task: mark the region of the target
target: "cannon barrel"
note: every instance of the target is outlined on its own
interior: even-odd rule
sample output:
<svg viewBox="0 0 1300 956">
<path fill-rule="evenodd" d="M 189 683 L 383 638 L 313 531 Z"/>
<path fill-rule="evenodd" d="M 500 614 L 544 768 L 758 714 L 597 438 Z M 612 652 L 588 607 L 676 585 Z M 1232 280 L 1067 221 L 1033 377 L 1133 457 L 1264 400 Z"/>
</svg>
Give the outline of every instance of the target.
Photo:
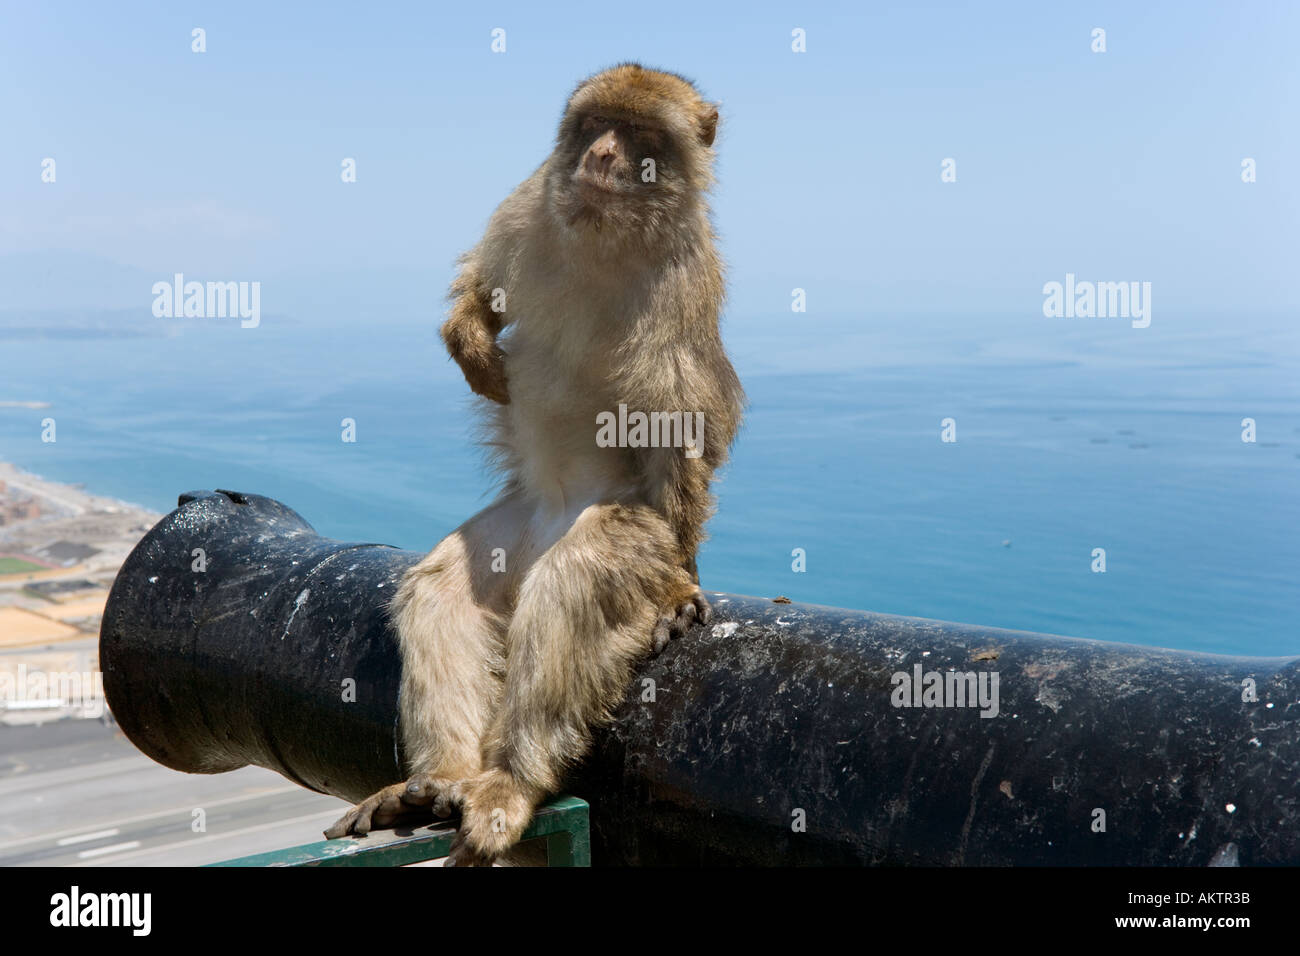
<svg viewBox="0 0 1300 956">
<path fill-rule="evenodd" d="M 568 789 L 590 802 L 596 863 L 1048 865 L 1247 865 L 1300 863 L 1300 659 L 1211 656 L 712 593 L 715 617 L 642 664 L 613 723 L 597 732 L 590 756 L 569 775 Z M 322 539 L 297 513 L 270 498 L 229 492 L 192 492 L 142 539 L 119 571 L 102 620 L 100 655 L 107 701 L 124 732 L 146 755 L 178 771 L 216 773 L 255 763 L 307 787 L 354 801 L 406 776 L 397 723 L 401 660 L 386 611 L 399 579 L 421 555 L 380 545 Z"/>
</svg>

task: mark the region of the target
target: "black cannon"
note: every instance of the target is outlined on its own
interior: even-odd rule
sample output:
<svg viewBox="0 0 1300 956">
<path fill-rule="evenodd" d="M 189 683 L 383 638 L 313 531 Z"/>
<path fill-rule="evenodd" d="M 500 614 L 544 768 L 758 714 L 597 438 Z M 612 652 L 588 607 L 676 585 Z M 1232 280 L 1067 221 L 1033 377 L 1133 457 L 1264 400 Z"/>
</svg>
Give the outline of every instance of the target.
<svg viewBox="0 0 1300 956">
<path fill-rule="evenodd" d="M 596 864 L 1254 865 L 1300 863 L 1300 660 L 1205 655 L 713 594 L 715 617 L 643 664 L 614 723 L 598 733 L 591 755 L 567 780 L 568 790 L 589 801 Z M 229 492 L 193 492 L 142 539 L 119 571 L 103 619 L 100 654 L 107 700 L 122 729 L 145 754 L 178 771 L 216 773 L 252 764 L 272 769 L 303 786 L 354 801 L 406 776 L 397 723 L 401 661 L 387 617 L 388 599 L 417 554 L 385 546 L 323 540 L 297 513 L 270 498 Z"/>
</svg>

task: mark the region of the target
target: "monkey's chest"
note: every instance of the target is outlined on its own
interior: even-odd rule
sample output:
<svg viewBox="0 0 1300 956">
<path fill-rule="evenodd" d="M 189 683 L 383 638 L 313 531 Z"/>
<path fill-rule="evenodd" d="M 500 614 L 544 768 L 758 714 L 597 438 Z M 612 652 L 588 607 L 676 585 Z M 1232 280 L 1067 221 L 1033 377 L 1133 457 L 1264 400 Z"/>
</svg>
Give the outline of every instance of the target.
<svg viewBox="0 0 1300 956">
<path fill-rule="evenodd" d="M 607 383 L 590 369 L 573 369 L 558 359 L 538 362 L 535 357 L 528 361 L 506 361 L 511 401 L 505 408 L 508 426 L 504 435 L 499 436 L 509 447 L 520 472 L 515 476 L 539 496 L 559 501 L 566 508 L 577 502 L 595 503 L 621 493 L 629 481 L 626 456 L 617 449 L 605 447 L 597 440 L 602 413 L 616 410 Z"/>
</svg>

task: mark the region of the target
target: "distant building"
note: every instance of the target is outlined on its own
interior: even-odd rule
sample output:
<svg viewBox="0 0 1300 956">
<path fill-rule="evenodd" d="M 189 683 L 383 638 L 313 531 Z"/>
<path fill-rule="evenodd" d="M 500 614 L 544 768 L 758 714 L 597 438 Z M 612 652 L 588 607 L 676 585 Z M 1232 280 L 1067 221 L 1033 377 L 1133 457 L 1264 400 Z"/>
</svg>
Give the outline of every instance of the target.
<svg viewBox="0 0 1300 956">
<path fill-rule="evenodd" d="M 6 524 L 38 517 L 40 516 L 40 505 L 33 497 L 12 500 L 0 500 L 0 524 Z M 4 494 L 4 483 L 0 481 L 0 495 Z"/>
<path fill-rule="evenodd" d="M 56 602 L 70 599 L 81 594 L 103 590 L 103 586 L 92 581 L 83 579 L 40 581 L 26 584 L 24 589 L 36 595 Z"/>
<path fill-rule="evenodd" d="M 64 540 L 60 540 L 36 550 L 36 554 L 64 567 L 68 567 L 85 560 L 94 555 L 100 553 L 100 549 L 87 545 Z"/>
</svg>

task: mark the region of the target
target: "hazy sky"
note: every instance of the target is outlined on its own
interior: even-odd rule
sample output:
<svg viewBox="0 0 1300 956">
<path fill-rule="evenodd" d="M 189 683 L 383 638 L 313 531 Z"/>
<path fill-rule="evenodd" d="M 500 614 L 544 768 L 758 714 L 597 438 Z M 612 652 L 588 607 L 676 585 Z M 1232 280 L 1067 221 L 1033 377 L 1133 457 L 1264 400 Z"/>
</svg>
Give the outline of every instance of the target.
<svg viewBox="0 0 1300 956">
<path fill-rule="evenodd" d="M 1154 309 L 1250 310 L 1296 308 L 1300 213 L 1300 3 L 1024 3 L 1020 4 L 609 3 L 22 3 L 4 0 L 0 24 L 0 307 L 150 307 L 149 283 L 179 271 L 194 279 L 261 280 L 264 312 L 439 312 L 455 254 L 475 242 L 492 208 L 546 156 L 564 99 L 578 78 L 629 58 L 690 75 L 723 109 L 715 213 L 730 271 L 732 311 L 785 312 L 794 286 L 807 288 L 810 314 L 929 310 L 957 314 L 1040 309 L 1043 283 L 1065 277 L 1152 281 Z M 339 180 L 344 157 L 357 159 L 357 183 Z M 192 28 L 206 29 L 206 53 L 191 52 Z M 489 50 L 494 27 L 506 29 L 506 53 Z M 790 51 L 795 27 L 807 30 L 807 53 Z M 1242 183 L 1241 161 L 1256 160 L 1258 182 Z M 40 182 L 45 157 L 56 159 L 56 183 Z M 957 182 L 941 183 L 941 162 L 956 160 Z M 1096 26 L 1106 30 L 1106 53 L 1091 51 Z"/>
</svg>

